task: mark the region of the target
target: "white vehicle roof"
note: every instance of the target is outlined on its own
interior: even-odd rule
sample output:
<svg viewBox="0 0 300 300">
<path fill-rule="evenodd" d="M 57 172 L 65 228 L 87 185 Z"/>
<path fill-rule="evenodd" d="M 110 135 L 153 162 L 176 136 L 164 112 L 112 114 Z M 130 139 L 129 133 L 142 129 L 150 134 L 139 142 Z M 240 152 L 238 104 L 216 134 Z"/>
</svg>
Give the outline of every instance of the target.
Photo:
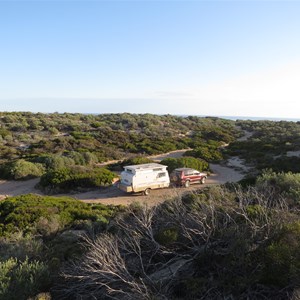
<svg viewBox="0 0 300 300">
<path fill-rule="evenodd" d="M 143 170 L 148 170 L 158 168 L 164 168 L 164 170 L 167 166 L 161 164 L 155 163 L 147 163 L 149 164 L 144 164 L 134 165 L 126 166 L 123 168 L 136 171 Z"/>
</svg>

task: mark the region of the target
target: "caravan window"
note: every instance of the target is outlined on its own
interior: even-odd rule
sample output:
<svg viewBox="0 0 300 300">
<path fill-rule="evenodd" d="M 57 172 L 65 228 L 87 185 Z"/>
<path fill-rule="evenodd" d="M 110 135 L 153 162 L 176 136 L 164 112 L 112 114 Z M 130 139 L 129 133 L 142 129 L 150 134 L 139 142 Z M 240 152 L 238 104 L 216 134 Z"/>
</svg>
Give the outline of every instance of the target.
<svg viewBox="0 0 300 300">
<path fill-rule="evenodd" d="M 161 178 L 166 176 L 166 174 L 167 173 L 163 172 L 158 174 L 158 178 Z"/>
<path fill-rule="evenodd" d="M 129 169 L 125 169 L 126 172 L 132 174 L 133 174 L 133 170 Z"/>
<path fill-rule="evenodd" d="M 163 171 L 163 169 L 161 168 L 154 168 L 153 170 L 154 172 Z"/>
</svg>

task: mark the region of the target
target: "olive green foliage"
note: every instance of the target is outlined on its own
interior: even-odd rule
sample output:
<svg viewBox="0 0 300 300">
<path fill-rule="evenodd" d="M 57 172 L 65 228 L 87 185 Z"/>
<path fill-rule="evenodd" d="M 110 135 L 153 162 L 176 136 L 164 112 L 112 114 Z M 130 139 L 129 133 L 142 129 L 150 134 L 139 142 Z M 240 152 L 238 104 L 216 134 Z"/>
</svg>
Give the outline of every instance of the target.
<svg viewBox="0 0 300 300">
<path fill-rule="evenodd" d="M 99 204 L 87 204 L 68 197 L 53 197 L 33 195 L 24 195 L 7 199 L 0 202 L 0 299 L 25 300 L 36 295 L 41 292 L 49 291 L 57 279 L 60 266 L 71 258 L 80 257 L 85 250 L 81 243 L 85 235 L 101 232 L 105 229 L 109 221 L 121 209 L 117 207 L 106 206 Z"/>
<path fill-rule="evenodd" d="M 265 251 L 265 255 L 264 259 L 265 263 L 263 272 L 261 280 L 269 284 L 281 286 L 286 286 L 291 283 L 296 286 L 299 282 L 300 276 L 300 221 L 286 225 L 277 233 L 277 237 L 272 241 Z"/>
<path fill-rule="evenodd" d="M 47 188 L 47 192 L 59 192 L 63 190 L 67 191 L 78 188 L 83 188 L 104 187 L 110 185 L 116 176 L 114 173 L 104 168 L 93 167 L 73 166 L 74 167 L 57 169 L 52 171 L 49 171 L 41 177 L 40 184 L 41 188 Z"/>
<path fill-rule="evenodd" d="M 108 223 L 108 218 L 112 216 L 115 211 L 111 208 L 100 204 L 94 205 L 89 205 L 74 199 L 66 197 L 52 197 L 29 194 L 6 199 L 0 202 L 0 236 L 8 236 L 15 232 L 22 231 L 24 234 L 29 233 L 40 233 L 44 235 L 48 235 L 63 229 L 70 227 L 76 223 L 81 221 L 90 220 L 94 222 L 98 222 L 104 225 Z"/>
<path fill-rule="evenodd" d="M 190 156 L 202 159 L 208 162 L 215 162 L 219 161 L 223 159 L 223 154 L 222 156 L 221 148 L 222 144 L 219 142 L 211 141 L 207 141 L 209 142 L 198 146 L 193 150 L 187 151 L 184 156 Z"/>
<path fill-rule="evenodd" d="M 236 125 L 251 133 L 251 136 L 246 140 L 232 142 L 226 149 L 226 153 L 230 155 L 237 155 L 261 170 L 268 168 L 271 168 L 277 172 L 286 172 L 290 171 L 295 172 L 300 172 L 299 161 L 300 160 L 297 156 L 291 157 L 287 156 L 288 151 L 295 151 L 299 150 L 300 144 L 300 122 L 290 122 L 282 121 L 278 122 L 270 121 L 251 121 L 237 121 Z"/>
<path fill-rule="evenodd" d="M 180 158 L 167 158 L 162 160 L 161 163 L 162 164 L 168 166 L 168 170 L 170 174 L 174 169 L 179 168 L 186 167 L 195 169 L 199 171 L 208 171 L 209 169 L 209 165 L 206 161 L 192 157 L 184 157 Z"/>
<path fill-rule="evenodd" d="M 178 235 L 178 229 L 173 227 L 171 228 L 166 228 L 158 232 L 155 237 L 156 241 L 162 245 L 166 246 L 171 244 L 177 241 Z"/>
<path fill-rule="evenodd" d="M 2 112 L 0 116 L 0 136 L 2 140 L 0 147 L 0 164 L 22 158 L 28 161 L 32 161 L 49 154 L 54 154 L 72 159 L 71 164 L 86 165 L 113 159 L 123 159 L 131 155 L 147 155 L 158 154 L 185 148 L 195 147 L 208 141 L 223 142 L 233 141 L 238 134 L 233 121 L 216 118 L 182 117 L 167 115 L 160 116 L 148 114 L 110 114 L 94 115 L 72 114 L 67 113 L 61 114 L 56 113 L 50 114 L 19 112 L 6 113 Z M 63 164 L 62 162 L 56 161 L 51 164 Z"/>
<path fill-rule="evenodd" d="M 32 178 L 41 176 L 45 171 L 45 169 L 43 165 L 39 163 L 34 163 L 27 161 L 23 159 L 20 159 L 14 162 L 5 164 L 1 166 L 0 167 L 0 178 L 7 179 L 24 180 Z"/>
<path fill-rule="evenodd" d="M 30 261 L 26 258 L 24 261 L 20 261 L 14 258 L 10 258 L 4 261 L 0 261 L 0 299 L 20 300 L 24 299 L 25 300 L 30 296 L 35 294 L 40 291 L 44 289 L 49 289 L 50 279 L 50 274 L 47 266 L 43 262 L 35 261 L 37 260 Z"/>
<path fill-rule="evenodd" d="M 282 194 L 293 203 L 300 203 L 300 173 L 290 173 L 292 172 L 284 173 L 283 172 L 277 173 L 270 170 L 265 170 L 262 175 L 257 178 L 257 186 L 263 189 L 266 186 L 271 186 L 278 193 Z"/>
<path fill-rule="evenodd" d="M 122 166 L 135 165 L 142 164 L 153 163 L 154 161 L 146 157 L 138 156 L 139 157 L 135 157 L 128 159 L 124 160 L 121 164 Z"/>
<path fill-rule="evenodd" d="M 71 157 L 60 155 L 46 155 L 44 156 L 43 156 L 36 158 L 36 160 L 42 163 L 46 166 L 47 170 L 55 170 L 69 167 L 75 165 L 75 160 Z"/>
<path fill-rule="evenodd" d="M 286 156 L 282 156 L 273 160 L 269 163 L 268 168 L 270 168 L 277 172 L 290 172 L 299 173 L 300 171 L 300 157 L 292 156 L 290 157 Z"/>
<path fill-rule="evenodd" d="M 21 160 L 16 161 L 13 165 L 12 172 L 14 179 L 23 179 L 33 177 L 38 177 L 42 175 L 45 171 L 43 165 L 39 164 L 35 164 L 21 159 Z"/>
<path fill-rule="evenodd" d="M 108 169 L 112 171 L 120 172 L 123 171 L 123 167 L 125 166 L 142 164 L 153 163 L 154 161 L 144 156 L 134 156 L 132 157 L 119 162 L 108 165 Z"/>
</svg>

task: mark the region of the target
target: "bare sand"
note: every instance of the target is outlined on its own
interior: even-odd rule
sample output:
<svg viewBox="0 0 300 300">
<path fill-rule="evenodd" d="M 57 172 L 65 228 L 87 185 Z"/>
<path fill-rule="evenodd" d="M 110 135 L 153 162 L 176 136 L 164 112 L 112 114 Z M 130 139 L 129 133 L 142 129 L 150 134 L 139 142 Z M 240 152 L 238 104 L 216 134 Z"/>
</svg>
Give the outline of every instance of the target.
<svg viewBox="0 0 300 300">
<path fill-rule="evenodd" d="M 286 156 L 289 157 L 300 157 L 300 151 L 299 150 L 297 151 L 287 151 Z"/>
<path fill-rule="evenodd" d="M 35 188 L 36 184 L 40 181 L 39 177 L 34 179 L 23 181 L 10 181 L 0 180 L 0 200 L 1 200 L 7 197 L 16 196 L 31 193 L 42 194 L 39 190 Z"/>
</svg>

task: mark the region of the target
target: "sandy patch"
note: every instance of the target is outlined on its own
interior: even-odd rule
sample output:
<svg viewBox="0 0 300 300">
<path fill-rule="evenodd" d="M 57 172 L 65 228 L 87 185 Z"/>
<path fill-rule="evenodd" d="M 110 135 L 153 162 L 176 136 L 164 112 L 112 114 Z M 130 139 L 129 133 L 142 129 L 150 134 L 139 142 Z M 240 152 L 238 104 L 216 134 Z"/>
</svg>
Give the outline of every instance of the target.
<svg viewBox="0 0 300 300">
<path fill-rule="evenodd" d="M 0 200 L 1 200 L 7 197 L 16 196 L 18 195 L 31 193 L 42 194 L 39 190 L 35 188 L 36 185 L 39 181 L 39 178 L 23 181 L 7 181 L 1 180 L 0 183 Z"/>
<path fill-rule="evenodd" d="M 286 156 L 290 157 L 297 156 L 295 157 L 300 157 L 300 150 L 296 151 L 287 151 Z"/>
<path fill-rule="evenodd" d="M 227 166 L 238 170 L 245 173 L 248 172 L 251 168 L 245 165 L 245 160 L 240 158 L 237 156 L 233 157 L 231 157 L 231 158 L 227 160 Z"/>
<path fill-rule="evenodd" d="M 242 179 L 243 179 L 244 175 L 240 171 L 226 166 L 222 166 L 218 164 L 210 164 L 210 167 L 213 173 L 209 178 L 208 177 L 207 183 L 212 184 L 223 184 L 227 182 L 237 182 Z"/>
</svg>

